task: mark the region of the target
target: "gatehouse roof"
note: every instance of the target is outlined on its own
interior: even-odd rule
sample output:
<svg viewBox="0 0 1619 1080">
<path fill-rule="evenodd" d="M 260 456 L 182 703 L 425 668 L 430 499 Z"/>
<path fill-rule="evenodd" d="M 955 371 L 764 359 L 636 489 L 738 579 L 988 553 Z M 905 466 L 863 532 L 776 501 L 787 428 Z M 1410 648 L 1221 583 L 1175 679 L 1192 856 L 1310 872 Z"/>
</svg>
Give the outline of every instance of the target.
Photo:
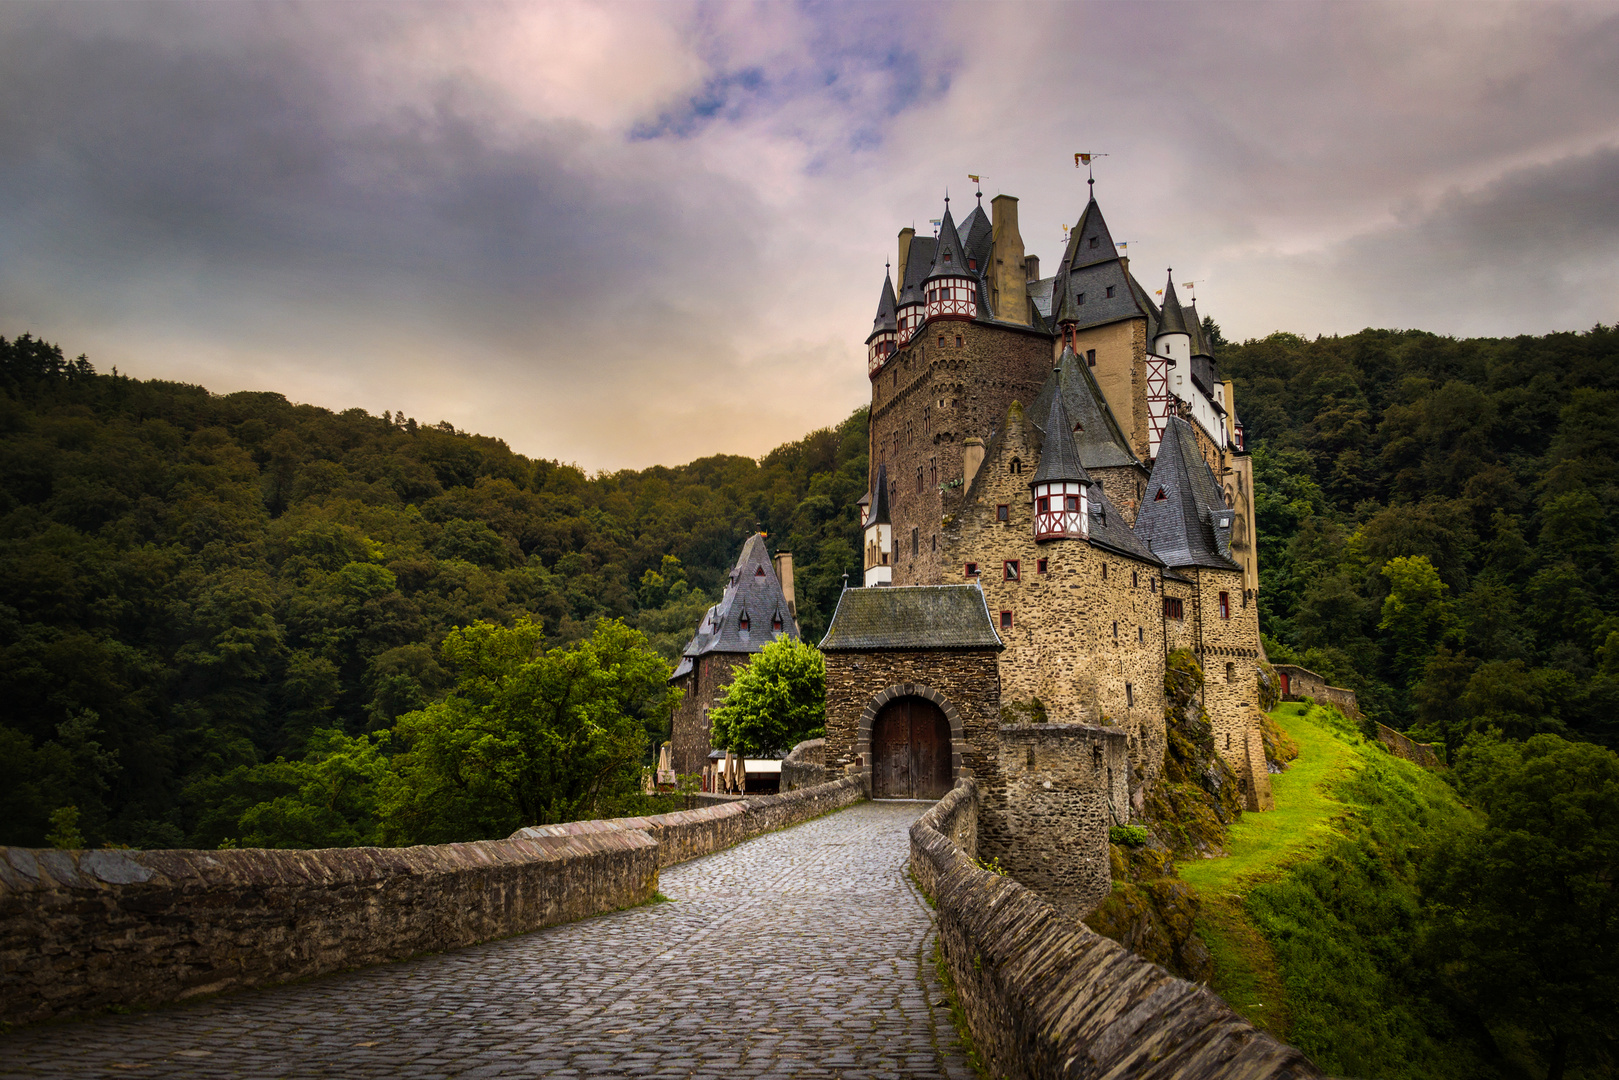
<svg viewBox="0 0 1619 1080">
<path fill-rule="evenodd" d="M 827 633 L 820 644 L 822 652 L 851 651 L 978 649 L 1001 650 L 1004 646 L 995 629 L 982 590 L 975 584 L 852 588 L 843 591 Z"/>
</svg>

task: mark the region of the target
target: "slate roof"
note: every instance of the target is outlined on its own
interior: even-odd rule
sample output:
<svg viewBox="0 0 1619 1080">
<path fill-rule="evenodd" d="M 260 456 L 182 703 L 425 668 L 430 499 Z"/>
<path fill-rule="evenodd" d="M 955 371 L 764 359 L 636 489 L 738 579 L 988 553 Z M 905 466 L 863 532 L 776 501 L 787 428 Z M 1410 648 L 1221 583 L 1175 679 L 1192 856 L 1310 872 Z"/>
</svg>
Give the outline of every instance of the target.
<svg viewBox="0 0 1619 1080">
<path fill-rule="evenodd" d="M 872 515 L 865 525 L 884 524 L 891 524 L 888 489 L 886 474 L 886 463 L 879 463 L 873 497 L 873 508 Z"/>
<path fill-rule="evenodd" d="M 754 653 L 779 636 L 799 637 L 799 628 L 788 607 L 762 534 L 754 533 L 745 541 L 739 558 L 730 574 L 720 602 L 709 608 L 671 677 L 678 678 L 690 671 L 695 658 L 711 653 Z M 774 618 L 782 619 L 783 631 L 772 631 Z M 750 627 L 744 630 L 740 625 L 743 614 L 749 617 Z"/>
<path fill-rule="evenodd" d="M 1205 461 L 1198 452 L 1190 423 L 1179 417 L 1171 417 L 1166 423 L 1158 453 L 1136 520 L 1135 533 L 1168 567 L 1203 567 L 1231 570 L 1240 568 L 1230 557 L 1229 539 L 1235 512 L 1226 507 L 1222 491 Z M 1160 489 L 1165 498 L 1156 498 Z"/>
<path fill-rule="evenodd" d="M 879 303 L 873 324 L 872 336 L 884 331 L 894 331 L 897 327 L 897 302 L 891 278 L 885 271 L 885 281 L 880 296 Z"/>
<path fill-rule="evenodd" d="M 977 272 L 982 275 L 986 273 L 993 240 L 993 231 L 991 219 L 985 212 L 980 202 L 971 213 L 958 227 L 958 234 L 968 258 L 977 262 Z"/>
<path fill-rule="evenodd" d="M 1052 301 L 1056 280 L 1054 277 L 1041 279 L 1028 283 L 1029 296 L 1036 309 L 1044 319 L 1050 320 L 1052 316 Z"/>
<path fill-rule="evenodd" d="M 1087 469 L 1140 464 L 1131 451 L 1119 425 L 1087 364 L 1078 358 L 1071 348 L 1065 347 L 1056 367 L 1031 404 L 1028 416 L 1041 418 L 1035 428 L 1042 451 L 1052 401 L 1060 392 L 1081 464 Z"/>
<path fill-rule="evenodd" d="M 1175 294 L 1172 271 L 1164 291 L 1164 298 L 1161 306 L 1160 325 L 1159 333 L 1188 333 L 1182 309 Z"/>
<path fill-rule="evenodd" d="M 1131 528 L 1108 497 L 1100 483 L 1089 488 L 1090 519 L 1088 537 L 1093 544 L 1154 565 L 1162 566 L 1163 562 Z"/>
<path fill-rule="evenodd" d="M 1030 485 L 1059 481 L 1076 481 L 1089 485 L 1093 484 L 1083 465 L 1073 437 L 1074 425 L 1070 419 L 1062 394 L 1053 392 L 1046 410 L 1043 442 L 1037 468 Z"/>
<path fill-rule="evenodd" d="M 950 211 L 947 205 L 941 222 L 932 270 L 925 280 L 948 276 L 977 276 L 969 267 L 968 260 Z"/>
<path fill-rule="evenodd" d="M 1202 330 L 1201 321 L 1196 309 L 1195 301 L 1183 308 L 1184 319 L 1190 338 L 1191 356 L 1212 358 L 1212 351 Z"/>
<path fill-rule="evenodd" d="M 1000 649 L 1004 647 L 993 625 L 982 590 L 975 584 L 955 584 L 951 585 L 854 588 L 843 590 L 827 633 L 820 645 L 822 652 L 885 650 Z"/>
</svg>

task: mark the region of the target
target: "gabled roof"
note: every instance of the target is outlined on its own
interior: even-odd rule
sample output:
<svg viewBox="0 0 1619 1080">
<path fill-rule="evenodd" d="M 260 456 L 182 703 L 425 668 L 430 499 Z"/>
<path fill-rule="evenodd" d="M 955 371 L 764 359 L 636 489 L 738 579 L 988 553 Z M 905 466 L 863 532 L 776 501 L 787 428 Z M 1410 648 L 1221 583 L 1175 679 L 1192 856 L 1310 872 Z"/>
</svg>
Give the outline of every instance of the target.
<svg viewBox="0 0 1619 1080">
<path fill-rule="evenodd" d="M 1176 333 L 1188 333 L 1182 309 L 1177 299 L 1174 287 L 1172 270 L 1163 293 L 1163 302 L 1160 309 L 1159 334 Z"/>
<path fill-rule="evenodd" d="M 891 278 L 885 270 L 885 281 L 880 296 L 879 303 L 873 325 L 872 335 L 887 331 L 894 331 L 897 327 L 897 302 Z"/>
<path fill-rule="evenodd" d="M 1131 528 L 1108 497 L 1102 485 L 1096 484 L 1089 489 L 1090 522 L 1088 538 L 1092 544 L 1155 565 L 1163 565 L 1162 560 L 1157 557 Z"/>
<path fill-rule="evenodd" d="M 879 463 L 874 490 L 872 494 L 873 512 L 866 525 L 885 524 L 891 524 L 888 489 L 886 477 L 886 463 Z"/>
<path fill-rule="evenodd" d="M 719 602 L 708 609 L 694 636 L 683 651 L 682 661 L 670 678 L 677 678 L 690 671 L 693 659 L 709 653 L 754 653 L 779 636 L 799 637 L 799 628 L 786 602 L 763 536 L 754 532 L 745 542 Z M 773 631 L 773 621 L 780 618 L 783 630 Z M 740 625 L 745 614 L 750 626 L 745 629 Z"/>
<path fill-rule="evenodd" d="M 976 584 L 936 585 L 844 589 L 821 647 L 822 652 L 885 650 L 1000 649 L 1004 647 L 994 627 L 982 590 Z"/>
<path fill-rule="evenodd" d="M 1218 483 L 1197 448 L 1191 424 L 1179 416 L 1167 419 L 1157 455 L 1136 519 L 1135 534 L 1169 567 L 1203 567 L 1231 570 L 1240 568 L 1230 557 L 1230 533 L 1235 513 L 1226 506 Z"/>
<path fill-rule="evenodd" d="M 947 205 L 940 227 L 932 271 L 925 280 L 930 280 L 945 276 L 977 276 L 969 267 L 967 256 Z"/>
<path fill-rule="evenodd" d="M 1052 392 L 1045 417 L 1044 436 L 1038 466 L 1030 485 L 1059 481 L 1077 481 L 1087 485 L 1094 484 L 1082 464 L 1073 436 L 1074 427 L 1064 403 L 1064 394 Z"/>
<path fill-rule="evenodd" d="M 1052 400 L 1060 395 L 1067 413 L 1073 442 L 1078 452 L 1081 464 L 1087 469 L 1139 465 L 1088 365 L 1066 346 L 1056 367 L 1031 404 L 1029 416 L 1041 418 L 1036 427 L 1037 438 L 1043 444 L 1047 427 Z"/>
</svg>

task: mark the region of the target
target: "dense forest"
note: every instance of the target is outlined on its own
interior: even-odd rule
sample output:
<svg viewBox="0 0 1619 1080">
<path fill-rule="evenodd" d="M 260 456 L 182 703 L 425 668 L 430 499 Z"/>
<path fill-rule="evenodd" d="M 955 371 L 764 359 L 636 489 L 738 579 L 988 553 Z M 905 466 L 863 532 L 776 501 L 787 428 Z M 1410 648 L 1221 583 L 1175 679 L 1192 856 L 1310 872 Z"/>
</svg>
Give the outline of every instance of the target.
<svg viewBox="0 0 1619 1080">
<path fill-rule="evenodd" d="M 274 393 L 209 394 L 204 388 L 97 373 L 87 359 L 67 360 L 59 348 L 25 335 L 0 348 L 0 843 L 44 844 L 62 807 L 78 811 L 58 835 L 141 847 L 214 846 L 255 832 L 240 813 L 300 788 L 324 786 L 340 827 L 257 831 L 274 842 L 361 842 L 384 837 L 359 826 L 371 809 L 345 806 L 388 748 L 377 736 L 432 701 L 459 696 L 467 674 L 446 661 L 442 646 L 453 630 L 480 622 L 539 626 L 547 646 L 589 651 L 599 618 L 621 619 L 667 661 L 675 658 L 718 591 L 748 532 L 759 527 L 796 556 L 797 604 L 805 636 L 818 641 L 846 573 L 859 574 L 856 505 L 865 483 L 865 413 L 755 459 L 720 455 L 683 465 L 589 476 L 573 465 L 521 457 L 498 440 L 400 416 L 294 405 Z M 637 709 L 654 734 L 667 722 L 667 701 L 644 700 Z M 445 838 L 429 830 L 393 835 L 398 840 Z"/>
<path fill-rule="evenodd" d="M 1507 339 L 1456 340 L 1419 332 L 1374 331 L 1309 341 L 1285 333 L 1220 349 L 1254 455 L 1261 570 L 1260 616 L 1272 661 L 1295 660 L 1356 691 L 1363 709 L 1379 720 L 1455 750 L 1470 732 L 1494 728 L 1519 740 L 1542 731 L 1619 746 L 1619 368 L 1619 330 L 1599 325 L 1588 332 Z"/>
<path fill-rule="evenodd" d="M 430 705 L 483 700 L 445 643 L 476 623 L 529 627 L 529 646 L 574 649 L 556 662 L 577 665 L 636 644 L 671 661 L 718 590 L 744 536 L 757 526 L 795 554 L 799 612 L 806 638 L 818 640 L 846 574 L 859 574 L 855 501 L 865 486 L 865 412 L 755 460 L 734 456 L 591 476 L 573 465 L 519 456 L 499 440 L 388 413 L 332 412 L 265 393 L 210 394 L 203 388 L 109 374 L 27 335 L 0 347 L 0 841 L 45 844 L 63 807 L 77 812 L 60 836 L 143 847 L 422 838 L 444 831 L 378 831 L 375 806 L 332 810 L 341 826 L 256 830 L 264 805 L 311 785 L 336 807 L 406 745 L 395 725 Z M 1520 740 L 1542 731 L 1613 745 L 1619 740 L 1619 481 L 1619 332 L 1600 326 L 1585 333 L 1474 341 L 1377 330 L 1311 341 L 1287 334 L 1219 347 L 1254 452 L 1265 636 L 1273 659 L 1298 661 L 1357 691 L 1368 714 L 1455 751 L 1470 732 L 1493 729 Z M 655 738 L 670 706 L 643 676 L 613 692 Z M 631 642 L 597 637 L 604 616 L 640 635 Z"/>
</svg>

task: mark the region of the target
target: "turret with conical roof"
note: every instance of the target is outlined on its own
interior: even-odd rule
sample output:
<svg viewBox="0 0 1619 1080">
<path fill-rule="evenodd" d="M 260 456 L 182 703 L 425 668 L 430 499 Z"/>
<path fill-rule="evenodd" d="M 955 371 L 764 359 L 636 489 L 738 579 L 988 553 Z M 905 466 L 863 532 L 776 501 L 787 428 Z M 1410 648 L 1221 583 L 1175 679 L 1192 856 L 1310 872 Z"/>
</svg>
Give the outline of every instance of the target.
<svg viewBox="0 0 1619 1080">
<path fill-rule="evenodd" d="M 1184 314 L 1175 292 L 1172 268 L 1164 291 L 1157 335 L 1152 350 L 1158 355 L 1166 357 L 1176 364 L 1189 364 L 1191 353 L 1191 336 L 1187 329 Z"/>
<path fill-rule="evenodd" d="M 864 527 L 864 584 L 868 587 L 891 584 L 893 573 L 893 528 L 891 522 L 886 463 L 879 463 L 874 488 L 871 494 L 870 511 Z"/>
<path fill-rule="evenodd" d="M 977 314 L 977 275 L 969 266 L 969 262 L 949 209 L 947 198 L 945 212 L 942 219 L 932 269 L 924 281 L 927 321 L 937 318 L 975 318 Z"/>
<path fill-rule="evenodd" d="M 1061 393 L 1052 393 L 1045 420 L 1045 435 L 1038 466 L 1031 484 L 1034 507 L 1033 523 L 1036 540 L 1082 537 L 1088 533 L 1089 507 L 1089 489 L 1093 482 L 1084 468 L 1073 438 L 1073 426 Z"/>
<path fill-rule="evenodd" d="M 868 375 L 874 376 L 897 348 L 897 302 L 891 277 L 885 269 L 885 279 L 871 333 L 867 340 L 868 350 Z"/>
</svg>

